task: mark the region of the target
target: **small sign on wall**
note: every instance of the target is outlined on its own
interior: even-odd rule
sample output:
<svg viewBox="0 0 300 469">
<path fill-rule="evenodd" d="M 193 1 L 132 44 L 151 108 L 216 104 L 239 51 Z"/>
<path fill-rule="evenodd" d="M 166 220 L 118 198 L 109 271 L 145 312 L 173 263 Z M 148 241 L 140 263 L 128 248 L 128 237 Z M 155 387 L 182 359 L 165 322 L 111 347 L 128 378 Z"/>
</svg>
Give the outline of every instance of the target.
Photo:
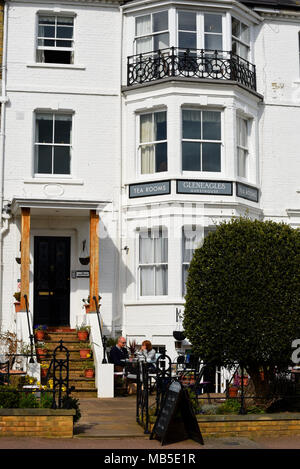
<svg viewBox="0 0 300 469">
<path fill-rule="evenodd" d="M 254 202 L 258 202 L 259 198 L 259 193 L 258 189 L 241 183 L 236 183 L 236 194 L 237 196 Z"/>
<path fill-rule="evenodd" d="M 76 273 L 76 278 L 89 278 L 90 276 L 90 271 L 88 270 L 77 270 Z"/>
<path fill-rule="evenodd" d="M 170 180 L 166 181 L 162 181 L 145 183 L 141 183 L 129 185 L 129 198 L 133 198 L 142 197 L 162 195 L 169 194 L 171 189 Z"/>
</svg>

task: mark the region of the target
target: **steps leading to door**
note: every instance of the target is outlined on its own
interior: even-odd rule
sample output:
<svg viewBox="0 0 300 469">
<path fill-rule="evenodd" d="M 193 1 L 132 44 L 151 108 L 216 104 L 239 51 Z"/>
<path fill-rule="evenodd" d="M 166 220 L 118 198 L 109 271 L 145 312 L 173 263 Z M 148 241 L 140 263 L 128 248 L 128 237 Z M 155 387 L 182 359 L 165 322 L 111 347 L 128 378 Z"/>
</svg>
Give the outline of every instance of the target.
<svg viewBox="0 0 300 469">
<path fill-rule="evenodd" d="M 40 362 L 50 363 L 53 357 L 53 352 L 56 347 L 60 345 L 60 341 L 62 340 L 64 345 L 68 350 L 70 354 L 69 357 L 69 385 L 75 387 L 75 389 L 71 395 L 77 398 L 84 397 L 86 398 L 97 397 L 97 390 L 95 384 L 95 378 L 86 378 L 84 375 L 84 368 L 87 363 L 91 363 L 93 361 L 92 357 L 87 359 L 80 358 L 79 346 L 80 342 L 75 329 L 71 329 L 67 327 L 49 327 L 46 332 L 46 335 L 44 341 L 49 351 L 48 355 L 44 358 L 39 359 Z M 57 354 L 57 358 L 64 358 L 66 354 L 58 352 Z"/>
</svg>

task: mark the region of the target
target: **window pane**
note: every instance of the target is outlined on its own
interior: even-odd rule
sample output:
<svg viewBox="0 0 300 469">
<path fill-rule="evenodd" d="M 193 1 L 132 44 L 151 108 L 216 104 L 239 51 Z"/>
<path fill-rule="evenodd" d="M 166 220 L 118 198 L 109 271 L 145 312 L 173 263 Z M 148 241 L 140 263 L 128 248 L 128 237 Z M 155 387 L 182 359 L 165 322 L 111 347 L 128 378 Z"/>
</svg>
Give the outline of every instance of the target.
<svg viewBox="0 0 300 469">
<path fill-rule="evenodd" d="M 154 139 L 157 140 L 166 140 L 167 136 L 166 121 L 166 112 L 158 112 L 154 114 Z"/>
<path fill-rule="evenodd" d="M 239 148 L 238 151 L 238 176 L 246 178 L 247 176 L 246 166 L 246 162 L 247 152 L 244 150 Z"/>
<path fill-rule="evenodd" d="M 238 144 L 244 147 L 247 147 L 247 121 L 244 119 L 239 118 L 238 121 L 238 130 L 239 128 L 238 137 Z"/>
<path fill-rule="evenodd" d="M 144 114 L 140 116 L 140 141 L 141 143 L 145 143 L 152 142 L 153 140 L 153 127 L 152 114 Z"/>
<path fill-rule="evenodd" d="M 241 40 L 246 43 L 248 44 L 250 40 L 250 36 L 249 27 L 246 25 L 242 23 L 241 24 Z"/>
<path fill-rule="evenodd" d="M 71 25 L 73 26 L 74 19 L 70 17 L 64 17 L 62 16 L 57 18 L 57 24 L 58 26 L 65 25 L 71 26 Z"/>
<path fill-rule="evenodd" d="M 205 36 L 205 49 L 208 50 L 222 50 L 222 37 L 221 35 L 207 34 Z"/>
<path fill-rule="evenodd" d="M 55 36 L 55 27 L 53 26 L 49 26 L 39 25 L 39 28 L 38 33 L 39 37 L 45 37 L 54 38 Z"/>
<path fill-rule="evenodd" d="M 137 39 L 136 42 L 136 53 L 138 54 L 142 54 L 148 52 L 150 52 L 152 49 L 152 38 L 150 37 L 144 37 L 146 38 Z"/>
<path fill-rule="evenodd" d="M 59 47 L 70 48 L 72 47 L 73 42 L 68 40 L 56 40 L 55 43 L 55 47 Z"/>
<path fill-rule="evenodd" d="M 148 232 L 144 232 L 140 234 L 139 239 L 139 263 L 142 264 L 146 264 L 153 263 L 154 257 L 153 259 L 153 254 L 154 250 L 153 245 L 154 240 L 148 235 Z"/>
<path fill-rule="evenodd" d="M 167 263 L 168 261 L 168 238 L 162 235 L 164 234 L 160 233 L 159 236 L 155 237 L 155 234 L 153 239 L 154 245 L 154 259 L 155 263 Z"/>
<path fill-rule="evenodd" d="M 222 33 L 222 17 L 221 15 L 209 14 L 205 14 L 204 17 L 204 30 L 205 32 L 209 32 Z"/>
<path fill-rule="evenodd" d="M 249 49 L 248 47 L 243 45 L 244 44 L 239 44 L 239 51 L 238 55 L 246 60 L 248 60 L 248 55 Z"/>
<path fill-rule="evenodd" d="M 180 32 L 179 33 L 179 48 L 185 48 L 196 49 L 197 44 L 196 41 L 196 33 Z"/>
<path fill-rule="evenodd" d="M 55 143 L 68 144 L 70 143 L 71 130 L 72 122 L 72 118 L 69 116 L 60 116 L 56 115 L 55 118 L 54 140 Z"/>
<path fill-rule="evenodd" d="M 158 295 L 167 295 L 168 293 L 168 274 L 167 276 L 168 271 L 167 266 L 157 266 L 155 269 L 155 285 L 156 289 L 155 294 Z"/>
<path fill-rule="evenodd" d="M 168 11 L 164 11 L 157 13 L 153 14 L 153 32 L 168 30 Z"/>
<path fill-rule="evenodd" d="M 196 31 L 196 13 L 194 12 L 185 12 L 181 11 L 180 13 L 179 11 L 179 17 L 178 21 L 179 25 L 178 26 L 179 30 L 192 31 Z"/>
<path fill-rule="evenodd" d="M 159 34 L 154 36 L 154 50 L 157 50 L 167 48 L 169 47 L 169 33 L 162 33 L 164 34 Z"/>
<path fill-rule="evenodd" d="M 167 171 L 167 143 L 164 143 L 160 144 L 156 144 L 155 146 L 156 166 L 156 172 L 160 172 Z"/>
<path fill-rule="evenodd" d="M 141 173 L 144 174 L 150 174 L 155 172 L 155 152 L 154 145 L 148 145 L 141 148 Z"/>
<path fill-rule="evenodd" d="M 200 171 L 200 143 L 194 142 L 182 142 L 182 169 L 185 171 Z"/>
<path fill-rule="evenodd" d="M 203 143 L 202 146 L 202 170 L 204 171 L 215 172 L 220 172 L 221 170 L 221 161 L 220 144 L 208 143 Z"/>
<path fill-rule="evenodd" d="M 55 16 L 40 16 L 39 19 L 39 24 L 51 25 L 55 25 Z"/>
<path fill-rule="evenodd" d="M 199 111 L 187 110 L 183 110 L 182 115 L 183 123 L 182 121 L 183 129 L 183 138 L 188 139 L 201 139 L 201 112 Z"/>
<path fill-rule="evenodd" d="M 240 22 L 234 18 L 232 18 L 232 35 L 236 37 L 237 38 L 241 37 L 240 36 Z"/>
<path fill-rule="evenodd" d="M 154 289 L 154 267 L 141 267 L 140 270 L 140 295 L 143 296 L 153 295 L 155 294 Z"/>
<path fill-rule="evenodd" d="M 52 173 L 52 147 L 50 146 L 44 146 L 40 145 L 42 146 L 37 146 L 36 152 L 37 150 L 36 166 L 35 170 L 37 173 L 50 174 Z"/>
<path fill-rule="evenodd" d="M 53 141 L 53 116 L 49 114 L 50 115 L 41 115 L 37 116 L 36 127 L 37 133 L 36 138 L 36 142 L 39 143 L 52 143 Z"/>
<path fill-rule="evenodd" d="M 57 30 L 57 38 L 72 38 L 73 36 L 73 28 L 71 27 L 58 27 Z"/>
<path fill-rule="evenodd" d="M 208 111 L 204 111 L 203 114 L 203 139 L 206 140 L 220 140 L 221 138 L 221 116 L 219 112 Z"/>
<path fill-rule="evenodd" d="M 68 147 L 54 147 L 54 174 L 70 174 L 70 148 Z"/>
<path fill-rule="evenodd" d="M 183 286 L 182 288 L 183 292 L 183 296 L 187 295 L 186 294 L 186 284 L 188 276 L 188 273 L 189 265 L 183 264 Z"/>
<path fill-rule="evenodd" d="M 151 19 L 150 15 L 146 15 L 144 16 L 143 16 L 136 18 L 136 36 L 140 36 L 145 35 L 151 33 Z"/>
</svg>

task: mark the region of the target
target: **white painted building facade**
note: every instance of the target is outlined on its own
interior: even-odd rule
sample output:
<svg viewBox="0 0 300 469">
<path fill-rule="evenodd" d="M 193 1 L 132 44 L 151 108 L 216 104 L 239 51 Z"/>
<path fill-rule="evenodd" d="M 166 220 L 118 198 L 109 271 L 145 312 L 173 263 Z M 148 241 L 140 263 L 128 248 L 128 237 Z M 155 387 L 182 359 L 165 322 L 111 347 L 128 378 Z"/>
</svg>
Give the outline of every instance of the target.
<svg viewBox="0 0 300 469">
<path fill-rule="evenodd" d="M 95 210 L 99 216 L 99 289 L 104 330 L 107 335 L 124 334 L 129 341 L 149 339 L 157 347 L 164 347 L 173 359 L 177 354 L 173 333 L 179 326 L 179 314 L 184 312 L 184 281 L 192 252 L 205 234 L 223 220 L 246 214 L 251 217 L 285 222 L 298 228 L 300 215 L 299 156 L 300 80 L 299 49 L 300 7 L 278 5 L 277 9 L 256 3 L 248 6 L 236 1 L 154 1 L 134 0 L 120 4 L 116 1 L 12 1 L 6 2 L 2 102 L 3 207 L 11 204 L 11 218 L 2 222 L 2 300 L 1 329 L 17 330 L 26 339 L 26 326 L 22 314 L 14 312 L 13 293 L 19 289 L 20 266 L 14 259 L 20 256 L 21 210 L 30 208 L 29 306 L 35 324 L 43 319 L 37 297 L 44 289 L 37 286 L 42 276 L 43 241 L 57 253 L 53 240 L 69 239 L 63 250 L 69 252 L 69 287 L 62 293 L 67 311 L 61 323 L 74 328 L 86 318 L 82 300 L 89 296 L 89 281 L 79 273 L 90 268 L 79 263 L 83 248 L 89 249 L 89 214 Z M 87 315 L 93 327 L 98 328 L 93 315 Z M 59 317 L 51 317 L 52 325 L 59 321 Z M 183 341 L 182 349 L 189 348 L 189 342 Z M 163 48 L 162 54 L 152 52 Z"/>
</svg>

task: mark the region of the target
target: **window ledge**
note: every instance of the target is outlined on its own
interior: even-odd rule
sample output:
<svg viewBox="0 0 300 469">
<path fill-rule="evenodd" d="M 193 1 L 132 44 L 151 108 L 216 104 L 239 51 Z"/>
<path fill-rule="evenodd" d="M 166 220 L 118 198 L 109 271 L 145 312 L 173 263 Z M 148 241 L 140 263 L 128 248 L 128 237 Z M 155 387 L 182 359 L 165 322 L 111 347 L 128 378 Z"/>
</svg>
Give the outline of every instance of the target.
<svg viewBox="0 0 300 469">
<path fill-rule="evenodd" d="M 25 184 L 58 184 L 79 185 L 83 185 L 84 181 L 80 179 L 74 179 L 50 178 L 44 177 L 46 178 L 40 177 L 35 177 L 37 178 L 24 179 L 23 182 Z"/>
<path fill-rule="evenodd" d="M 78 64 L 65 64 L 45 63 L 30 63 L 26 65 L 26 66 L 30 68 L 45 68 L 62 69 L 81 70 L 85 70 L 86 68 L 86 66 Z"/>
</svg>

